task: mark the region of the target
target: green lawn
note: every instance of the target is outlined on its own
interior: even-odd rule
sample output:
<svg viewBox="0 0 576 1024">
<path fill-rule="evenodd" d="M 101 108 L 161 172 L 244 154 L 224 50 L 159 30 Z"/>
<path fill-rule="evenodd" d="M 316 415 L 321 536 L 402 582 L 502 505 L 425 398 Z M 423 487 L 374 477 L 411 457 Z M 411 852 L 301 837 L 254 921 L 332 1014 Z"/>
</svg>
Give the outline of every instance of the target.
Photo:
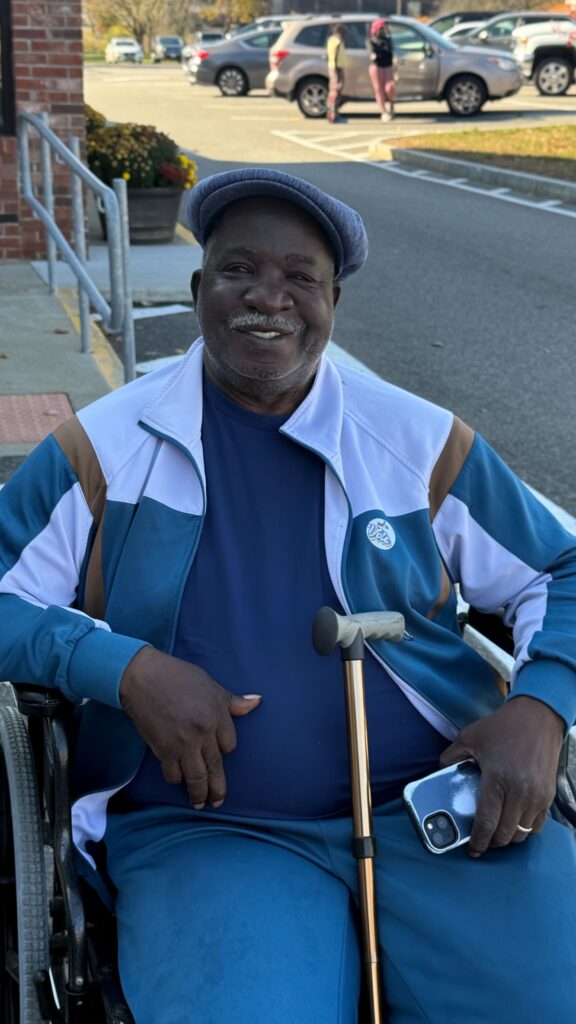
<svg viewBox="0 0 576 1024">
<path fill-rule="evenodd" d="M 576 182 L 576 126 L 550 126 L 531 129 L 500 130 L 488 131 L 477 129 L 439 134 L 434 133 L 389 140 L 389 144 L 395 148 L 418 148 L 440 156 L 447 153 L 459 159 L 491 164 L 509 169 Z"/>
</svg>

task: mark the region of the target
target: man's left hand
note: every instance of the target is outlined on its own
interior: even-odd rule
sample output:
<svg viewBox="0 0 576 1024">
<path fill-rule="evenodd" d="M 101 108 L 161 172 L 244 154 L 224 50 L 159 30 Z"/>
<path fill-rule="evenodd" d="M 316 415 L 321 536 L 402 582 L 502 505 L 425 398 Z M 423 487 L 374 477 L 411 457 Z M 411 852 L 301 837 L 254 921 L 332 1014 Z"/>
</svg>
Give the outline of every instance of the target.
<svg viewBox="0 0 576 1024">
<path fill-rule="evenodd" d="M 491 846 L 499 847 L 521 842 L 542 829 L 556 790 L 556 777 L 560 752 L 564 737 L 565 722 L 547 704 L 529 697 L 519 696 L 507 702 L 495 712 L 465 727 L 454 742 L 445 750 L 440 759 L 442 768 L 470 757 L 480 766 L 482 776 L 478 804 L 469 846 L 470 857 L 478 858 Z M 531 832 L 520 831 L 518 825 Z"/>
</svg>

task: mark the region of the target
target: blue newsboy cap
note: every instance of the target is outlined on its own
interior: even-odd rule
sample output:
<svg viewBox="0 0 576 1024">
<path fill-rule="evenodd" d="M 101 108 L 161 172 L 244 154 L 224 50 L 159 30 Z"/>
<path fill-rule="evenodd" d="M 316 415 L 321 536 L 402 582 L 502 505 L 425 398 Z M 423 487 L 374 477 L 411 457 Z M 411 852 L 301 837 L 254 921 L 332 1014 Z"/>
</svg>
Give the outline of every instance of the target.
<svg viewBox="0 0 576 1024">
<path fill-rule="evenodd" d="M 271 196 L 289 201 L 305 210 L 322 228 L 335 258 L 335 278 L 339 280 L 351 275 L 364 264 L 368 251 L 368 240 L 362 219 L 358 213 L 339 200 L 304 180 L 277 170 L 256 168 L 246 168 L 215 174 L 204 179 L 191 189 L 187 211 L 187 222 L 197 241 L 204 246 L 219 215 L 231 204 L 241 199 L 257 196 Z"/>
</svg>

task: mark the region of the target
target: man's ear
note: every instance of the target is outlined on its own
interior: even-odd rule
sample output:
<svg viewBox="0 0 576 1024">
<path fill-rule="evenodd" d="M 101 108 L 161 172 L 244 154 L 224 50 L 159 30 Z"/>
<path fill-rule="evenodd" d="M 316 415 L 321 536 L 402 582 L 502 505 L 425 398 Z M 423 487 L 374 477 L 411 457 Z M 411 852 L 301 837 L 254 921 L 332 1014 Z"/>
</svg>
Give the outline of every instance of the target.
<svg viewBox="0 0 576 1024">
<path fill-rule="evenodd" d="M 333 304 L 335 308 L 340 297 L 342 289 L 340 283 L 333 283 Z"/>
<path fill-rule="evenodd" d="M 198 294 L 199 289 L 201 280 L 202 273 L 201 269 L 198 269 L 193 272 L 191 279 L 191 290 L 194 306 L 196 306 Z"/>
</svg>

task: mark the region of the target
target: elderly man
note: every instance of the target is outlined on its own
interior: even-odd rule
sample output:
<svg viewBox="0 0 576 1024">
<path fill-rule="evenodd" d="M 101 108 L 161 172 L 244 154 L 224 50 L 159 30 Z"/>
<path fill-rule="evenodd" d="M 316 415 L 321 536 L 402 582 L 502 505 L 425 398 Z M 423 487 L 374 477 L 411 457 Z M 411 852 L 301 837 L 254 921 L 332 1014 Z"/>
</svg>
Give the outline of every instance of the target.
<svg viewBox="0 0 576 1024">
<path fill-rule="evenodd" d="M 202 336 L 176 367 L 149 375 L 83 410 L 40 446 L 2 492 L 0 670 L 4 677 L 53 685 L 83 705 L 74 770 L 74 828 L 85 871 L 114 901 L 118 922 L 121 979 L 137 1024 L 353 1024 L 357 1019 L 360 978 L 345 725 L 338 657 L 317 658 L 310 641 L 311 620 L 322 604 L 350 612 L 387 608 L 403 612 L 412 640 L 392 646 L 375 641 L 366 655 L 366 684 L 378 857 L 375 876 L 390 1024 L 566 1024 L 572 1019 L 576 963 L 576 861 L 573 834 L 549 816 L 561 743 L 576 713 L 576 550 L 570 538 L 480 438 L 446 411 L 374 378 L 337 367 L 325 355 L 342 280 L 360 268 L 368 252 L 364 228 L 358 214 L 306 182 L 276 171 L 248 169 L 218 174 L 199 183 L 190 197 L 190 226 L 204 249 L 204 264 L 191 281 Z M 398 798 L 406 781 L 468 756 L 478 761 L 483 781 L 470 848 L 433 858 L 422 848 Z M 504 606 L 515 633 L 517 659 L 512 695 L 504 702 L 490 668 L 459 638 L 454 583 L 473 604 L 487 610 Z"/>
</svg>

